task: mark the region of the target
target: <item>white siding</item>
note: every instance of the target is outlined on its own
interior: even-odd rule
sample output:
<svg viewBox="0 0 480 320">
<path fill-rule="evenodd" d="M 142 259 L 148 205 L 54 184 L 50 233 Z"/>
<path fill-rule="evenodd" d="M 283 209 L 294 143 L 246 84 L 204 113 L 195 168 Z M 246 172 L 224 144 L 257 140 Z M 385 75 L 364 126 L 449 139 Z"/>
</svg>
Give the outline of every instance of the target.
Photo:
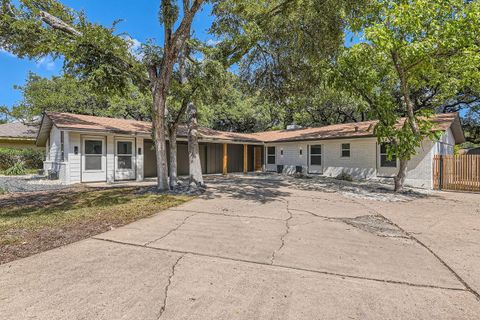
<svg viewBox="0 0 480 320">
<path fill-rule="evenodd" d="M 323 157 L 322 161 L 323 165 L 323 174 L 331 177 L 335 177 L 344 172 L 349 174 L 356 179 L 367 179 L 376 177 L 376 138 L 365 139 L 359 138 L 357 139 L 325 140 L 326 141 L 311 144 L 322 144 L 322 151 Z M 347 143 L 350 143 L 350 157 L 341 157 L 341 149 L 342 145 Z"/>
<path fill-rule="evenodd" d="M 79 133 L 69 132 L 69 137 L 68 160 L 68 165 L 70 177 L 69 181 L 66 183 L 77 183 L 81 182 L 81 141 Z M 78 151 L 75 155 L 75 149 Z"/>
<path fill-rule="evenodd" d="M 106 158 L 107 182 L 111 183 L 115 181 L 115 153 L 114 136 L 111 135 L 106 137 Z"/>
<path fill-rule="evenodd" d="M 136 137 L 136 150 L 134 150 L 134 154 L 136 154 L 136 180 L 141 182 L 144 178 L 144 139 L 140 137 Z M 139 154 L 138 150 L 141 150 L 141 154 Z"/>
<path fill-rule="evenodd" d="M 51 171 L 57 172 L 59 176 L 59 179 L 65 182 L 67 181 L 67 177 L 66 162 L 62 162 L 61 155 L 61 131 L 57 127 L 53 126 L 50 133 L 47 143 L 47 147 L 46 160 L 44 163 L 44 169 L 46 172 Z"/>
</svg>

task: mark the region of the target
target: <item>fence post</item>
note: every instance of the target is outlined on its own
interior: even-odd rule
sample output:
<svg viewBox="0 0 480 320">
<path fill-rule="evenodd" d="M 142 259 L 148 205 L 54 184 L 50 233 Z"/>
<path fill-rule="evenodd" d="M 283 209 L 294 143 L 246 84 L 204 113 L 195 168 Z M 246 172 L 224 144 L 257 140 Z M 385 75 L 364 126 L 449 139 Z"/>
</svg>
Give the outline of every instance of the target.
<svg viewBox="0 0 480 320">
<path fill-rule="evenodd" d="M 443 155 L 440 155 L 439 160 L 439 190 L 442 190 L 443 184 Z"/>
</svg>

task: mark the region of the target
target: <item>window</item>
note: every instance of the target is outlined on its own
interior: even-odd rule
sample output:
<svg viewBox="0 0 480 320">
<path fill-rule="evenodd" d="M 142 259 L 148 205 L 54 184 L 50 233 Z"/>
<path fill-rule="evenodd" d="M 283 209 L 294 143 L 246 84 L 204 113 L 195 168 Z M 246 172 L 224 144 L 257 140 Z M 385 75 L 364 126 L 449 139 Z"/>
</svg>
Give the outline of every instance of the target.
<svg viewBox="0 0 480 320">
<path fill-rule="evenodd" d="M 60 133 L 60 146 L 61 158 L 61 162 L 64 162 L 65 161 L 64 150 L 64 133 L 62 130 Z"/>
<path fill-rule="evenodd" d="M 99 140 L 85 140 L 85 170 L 102 170 L 103 143 L 103 141 Z"/>
<path fill-rule="evenodd" d="M 387 149 L 387 145 L 385 144 L 381 144 L 380 147 L 380 166 L 383 167 L 396 167 L 397 160 L 395 155 L 390 160 L 388 157 Z"/>
<path fill-rule="evenodd" d="M 132 169 L 132 142 L 128 141 L 118 141 L 117 144 L 117 168 L 120 169 Z"/>
<path fill-rule="evenodd" d="M 341 144 L 341 157 L 350 157 L 350 143 L 343 143 L 345 144 Z"/>
<path fill-rule="evenodd" d="M 322 163 L 322 146 L 320 145 L 312 145 L 310 148 L 310 164 L 313 165 L 321 165 Z"/>
<path fill-rule="evenodd" d="M 274 147 L 268 147 L 267 150 L 267 164 L 275 164 L 276 162 L 276 148 Z"/>
</svg>

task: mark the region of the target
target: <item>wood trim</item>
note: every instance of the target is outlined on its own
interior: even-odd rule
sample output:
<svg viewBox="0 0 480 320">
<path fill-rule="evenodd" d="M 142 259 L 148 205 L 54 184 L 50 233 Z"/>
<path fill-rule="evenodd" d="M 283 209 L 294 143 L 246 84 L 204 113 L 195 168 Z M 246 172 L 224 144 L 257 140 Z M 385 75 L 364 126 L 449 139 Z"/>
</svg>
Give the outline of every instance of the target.
<svg viewBox="0 0 480 320">
<path fill-rule="evenodd" d="M 248 173 L 248 145 L 246 144 L 244 144 L 243 160 L 243 169 L 244 173 Z"/>
<path fill-rule="evenodd" d="M 228 146 L 225 142 L 223 145 L 223 171 L 222 169 L 223 175 L 227 175 L 228 159 Z"/>
</svg>

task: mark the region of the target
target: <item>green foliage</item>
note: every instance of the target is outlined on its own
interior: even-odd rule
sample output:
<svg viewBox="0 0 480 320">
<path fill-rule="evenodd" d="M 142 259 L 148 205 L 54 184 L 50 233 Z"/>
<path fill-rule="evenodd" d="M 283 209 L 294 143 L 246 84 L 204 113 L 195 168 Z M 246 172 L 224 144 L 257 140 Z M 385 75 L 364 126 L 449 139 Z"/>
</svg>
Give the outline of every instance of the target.
<svg viewBox="0 0 480 320">
<path fill-rule="evenodd" d="M 43 151 L 32 149 L 27 148 L 23 149 L 7 148 L 0 148 L 0 170 L 6 170 L 9 168 L 13 167 L 18 163 L 22 163 L 26 169 L 38 169 L 43 167 L 44 152 Z"/>
<path fill-rule="evenodd" d="M 23 175 L 27 173 L 27 171 L 23 162 L 22 161 L 18 161 L 20 162 L 17 162 L 11 167 L 5 170 L 5 175 Z"/>
<path fill-rule="evenodd" d="M 25 85 L 15 87 L 22 92 L 23 100 L 9 111 L 9 115 L 15 118 L 30 121 L 38 117 L 45 111 L 65 112 L 103 116 L 109 116 L 125 118 L 132 118 L 140 120 L 149 119 L 152 100 L 150 94 L 139 91 L 137 87 L 130 85 L 123 95 L 110 94 L 108 95 L 101 94 L 91 89 L 89 85 L 75 78 L 69 76 L 53 77 L 49 79 L 30 73 L 28 77 Z"/>
<path fill-rule="evenodd" d="M 478 40 L 478 26 L 480 22 L 480 7 L 478 1 L 447 0 L 435 0 L 395 1 L 376 1 L 369 9 L 370 13 L 353 20 L 352 26 L 364 34 L 365 42 L 346 48 L 336 63 L 336 82 L 341 84 L 342 88 L 351 90 L 367 103 L 372 117 L 380 120 L 375 130 L 380 142 L 389 142 L 389 154 L 395 155 L 404 160 L 410 159 L 425 138 L 435 139 L 438 134 L 431 131 L 432 124 L 428 117 L 439 108 L 459 98 L 459 93 L 477 90 L 480 73 L 478 68 L 480 56 Z M 399 123 L 399 117 L 407 116 L 412 108 L 415 114 L 404 123 Z"/>
<path fill-rule="evenodd" d="M 131 44 L 127 37 L 115 34 L 115 24 L 110 28 L 88 22 L 83 13 L 74 11 L 55 0 L 38 1 L 34 0 L 20 0 L 16 6 L 11 0 L 3 0 L 0 9 L 0 47 L 22 58 L 39 59 L 46 56 L 59 57 L 64 57 L 64 72 L 83 80 L 92 90 L 103 93 L 125 93 L 132 82 L 137 83 L 140 87 L 145 85 L 146 71 L 144 67 L 130 50 Z"/>
</svg>

